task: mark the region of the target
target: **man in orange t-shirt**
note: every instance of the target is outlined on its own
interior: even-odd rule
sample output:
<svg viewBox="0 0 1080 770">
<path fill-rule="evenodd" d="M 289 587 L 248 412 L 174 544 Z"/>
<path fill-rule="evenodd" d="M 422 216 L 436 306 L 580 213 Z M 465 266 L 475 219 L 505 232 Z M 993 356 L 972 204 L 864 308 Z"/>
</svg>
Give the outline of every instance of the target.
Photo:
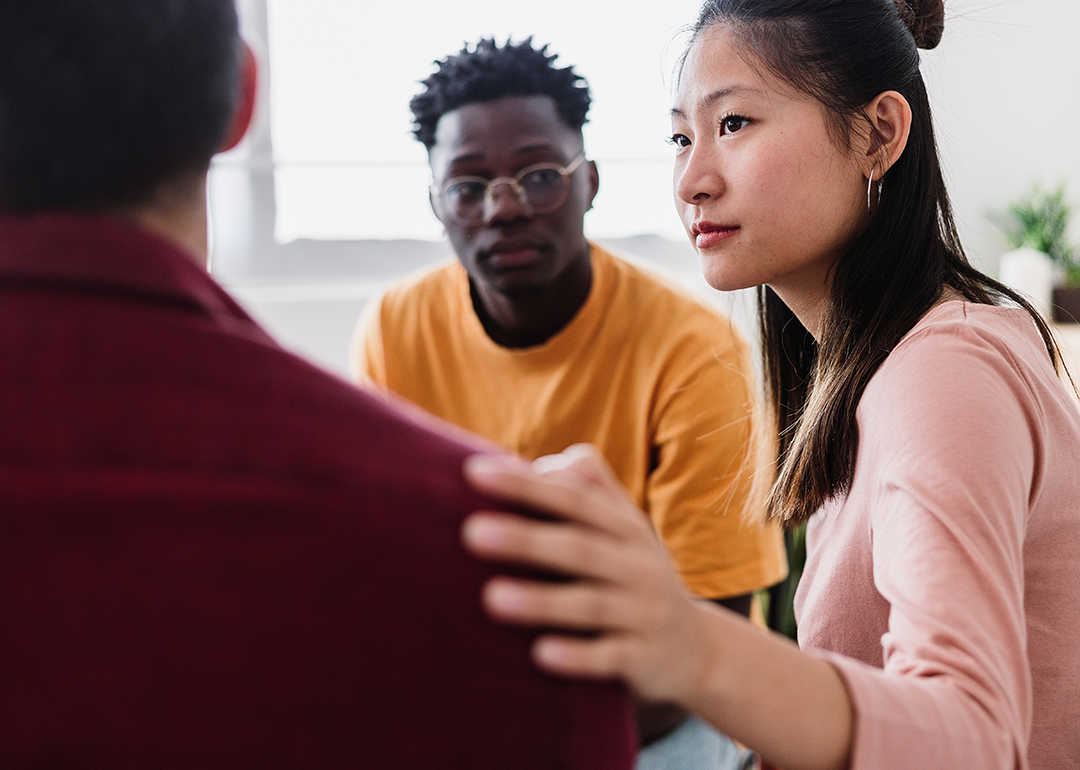
<svg viewBox="0 0 1080 770">
<path fill-rule="evenodd" d="M 692 592 L 748 614 L 751 592 L 781 580 L 787 570 L 779 531 L 749 522 L 760 509 L 764 484 L 754 483 L 753 470 L 769 463 L 759 448 L 754 378 L 748 347 L 728 319 L 660 277 L 587 241 L 582 223 L 600 184 L 596 165 L 585 156 L 581 129 L 590 103 L 589 89 L 571 68 L 555 68 L 546 48 L 485 40 L 441 62 L 412 103 L 418 139 L 427 146 L 433 179 L 430 198 L 459 259 L 403 281 L 367 308 L 357 330 L 353 361 L 356 379 L 394 393 L 451 422 L 530 458 L 555 453 L 576 442 L 592 442 L 604 453 L 635 500 L 647 511 Z M 639 713 L 644 745 L 677 727 L 684 715 L 664 708 Z"/>
</svg>

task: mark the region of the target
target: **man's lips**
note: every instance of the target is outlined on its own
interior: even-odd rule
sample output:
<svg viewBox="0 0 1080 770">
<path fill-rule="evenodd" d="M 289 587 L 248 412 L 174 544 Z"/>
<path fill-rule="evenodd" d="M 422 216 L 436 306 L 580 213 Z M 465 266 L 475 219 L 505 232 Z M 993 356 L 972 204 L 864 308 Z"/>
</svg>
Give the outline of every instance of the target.
<svg viewBox="0 0 1080 770">
<path fill-rule="evenodd" d="M 739 232 L 739 226 L 704 222 L 693 224 L 691 230 L 695 240 L 695 244 L 698 249 L 707 249 L 734 235 Z"/>
<path fill-rule="evenodd" d="M 492 266 L 505 268 L 532 265 L 539 257 L 541 248 L 538 244 L 523 241 L 497 244 L 487 251 L 487 260 Z"/>
</svg>

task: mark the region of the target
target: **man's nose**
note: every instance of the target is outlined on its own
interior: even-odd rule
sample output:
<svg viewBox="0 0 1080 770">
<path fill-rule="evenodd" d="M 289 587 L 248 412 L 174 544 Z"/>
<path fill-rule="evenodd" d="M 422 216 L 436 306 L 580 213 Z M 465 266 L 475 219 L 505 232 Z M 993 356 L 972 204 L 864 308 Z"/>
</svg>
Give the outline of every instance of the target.
<svg viewBox="0 0 1080 770">
<path fill-rule="evenodd" d="M 509 179 L 495 179 L 489 186 L 485 195 L 484 208 L 484 221 L 490 223 L 531 217 L 531 212 L 522 200 L 516 185 Z"/>
</svg>

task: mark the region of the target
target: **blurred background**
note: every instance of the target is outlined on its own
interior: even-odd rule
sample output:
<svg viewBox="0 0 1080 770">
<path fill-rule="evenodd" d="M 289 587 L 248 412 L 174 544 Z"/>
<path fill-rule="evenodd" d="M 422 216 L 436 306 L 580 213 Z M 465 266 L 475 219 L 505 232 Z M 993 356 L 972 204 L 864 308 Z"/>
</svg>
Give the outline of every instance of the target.
<svg viewBox="0 0 1080 770">
<path fill-rule="evenodd" d="M 669 109 L 674 68 L 685 44 L 685 26 L 695 18 L 699 0 L 671 0 L 625 8 L 594 0 L 550 0 L 542 4 L 418 0 L 397 6 L 342 0 L 238 0 L 244 31 L 264 65 L 256 130 L 236 149 L 216 159 L 211 173 L 212 273 L 287 346 L 340 375 L 346 372 L 348 343 L 361 307 L 398 276 L 452 256 L 427 201 L 428 172 L 424 148 L 412 138 L 408 103 L 436 60 L 479 38 L 534 37 L 590 81 L 594 101 L 585 133 L 587 151 L 601 169 L 600 192 L 585 224 L 588 236 L 652 263 L 729 312 L 750 331 L 750 303 L 746 293 L 722 294 L 706 287 L 672 205 Z M 1050 188 L 1064 183 L 1069 199 L 1080 200 L 1080 154 L 1075 137 L 1080 120 L 1080 3 L 1070 0 L 948 0 L 945 36 L 937 50 L 923 53 L 923 70 L 935 111 L 937 137 L 961 235 L 974 264 L 994 275 L 1008 245 L 990 217 L 1038 182 Z"/>
</svg>

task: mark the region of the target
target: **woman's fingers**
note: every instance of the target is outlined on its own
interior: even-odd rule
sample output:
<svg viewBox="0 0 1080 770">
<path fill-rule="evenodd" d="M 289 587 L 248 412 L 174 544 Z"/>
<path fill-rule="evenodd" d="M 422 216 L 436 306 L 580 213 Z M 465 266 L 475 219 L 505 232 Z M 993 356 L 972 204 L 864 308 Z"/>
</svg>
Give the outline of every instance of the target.
<svg viewBox="0 0 1080 770">
<path fill-rule="evenodd" d="M 594 527 L 618 537 L 631 537 L 651 532 L 645 516 L 638 511 L 622 488 L 612 488 L 587 476 L 595 471 L 591 460 L 581 460 L 584 473 L 572 464 L 566 467 L 550 467 L 545 470 L 538 470 L 507 459 L 491 456 L 475 455 L 466 459 L 463 475 L 474 488 L 487 495 Z"/>
<path fill-rule="evenodd" d="M 495 578 L 484 589 L 484 606 L 495 619 L 518 625 L 557 627 L 568 633 L 549 632 L 542 634 L 533 644 L 533 658 L 540 667 L 552 673 L 571 677 L 620 678 L 645 700 L 678 702 L 692 692 L 704 668 L 707 652 L 691 642 L 699 636 L 700 604 L 684 596 L 675 596 L 662 607 L 636 603 L 609 588 L 576 584 L 567 585 L 546 585 L 506 578 Z M 719 609 L 706 606 L 706 611 Z"/>
<path fill-rule="evenodd" d="M 502 577 L 489 580 L 483 591 L 484 607 L 494 619 L 516 625 L 555 627 L 569 633 L 545 633 L 534 642 L 532 653 L 537 665 L 551 673 L 573 677 L 618 678 L 630 685 L 641 697 L 662 699 L 676 691 L 668 681 L 677 679 L 679 666 L 661 646 L 666 640 L 657 638 L 656 630 L 671 632 L 671 619 L 645 610 L 614 589 L 596 583 L 548 584 Z M 682 635 L 675 632 L 671 641 L 671 650 L 678 649 Z"/>
<path fill-rule="evenodd" d="M 700 661 L 685 653 L 685 639 L 694 636 L 696 608 L 644 514 L 638 509 L 603 460 L 592 447 L 579 446 L 529 465 L 513 459 L 475 456 L 466 461 L 465 474 L 475 489 L 493 498 L 555 515 L 556 520 L 539 520 L 507 513 L 477 512 L 467 518 L 461 534 L 467 550 L 482 558 L 543 568 L 572 578 L 565 582 L 498 577 L 488 581 L 482 597 L 486 611 L 499 622 L 566 631 L 543 634 L 533 646 L 536 662 L 551 673 L 601 678 L 620 677 L 646 699 L 676 700 L 700 670 Z"/>
<path fill-rule="evenodd" d="M 572 445 L 559 454 L 540 457 L 533 462 L 533 467 L 541 473 L 562 470 L 576 473 L 586 482 L 618 493 L 629 501 L 629 496 L 611 467 L 603 456 L 595 446 L 585 443 Z"/>
<path fill-rule="evenodd" d="M 560 522 L 541 521 L 511 514 L 488 512 L 478 512 L 469 516 L 463 524 L 462 537 L 466 548 L 475 555 L 491 560 L 511 562 L 547 570 L 588 580 L 617 581 L 633 566 L 627 562 L 633 558 L 628 548 L 598 530 Z"/>
<path fill-rule="evenodd" d="M 553 674 L 570 677 L 583 677 L 597 679 L 626 679 L 627 672 L 631 667 L 626 664 L 627 645 L 624 640 L 607 637 L 588 639 L 549 634 L 540 637 L 534 643 L 532 650 L 533 659 L 539 667 Z"/>
<path fill-rule="evenodd" d="M 633 626 L 640 619 L 633 617 L 633 606 L 622 600 L 617 592 L 602 584 L 583 582 L 564 583 L 533 581 L 505 577 L 491 579 L 484 587 L 482 597 L 485 608 L 494 619 L 519 625 L 555 627 L 570 631 L 594 632 L 600 630 L 610 634 L 618 634 Z"/>
</svg>

